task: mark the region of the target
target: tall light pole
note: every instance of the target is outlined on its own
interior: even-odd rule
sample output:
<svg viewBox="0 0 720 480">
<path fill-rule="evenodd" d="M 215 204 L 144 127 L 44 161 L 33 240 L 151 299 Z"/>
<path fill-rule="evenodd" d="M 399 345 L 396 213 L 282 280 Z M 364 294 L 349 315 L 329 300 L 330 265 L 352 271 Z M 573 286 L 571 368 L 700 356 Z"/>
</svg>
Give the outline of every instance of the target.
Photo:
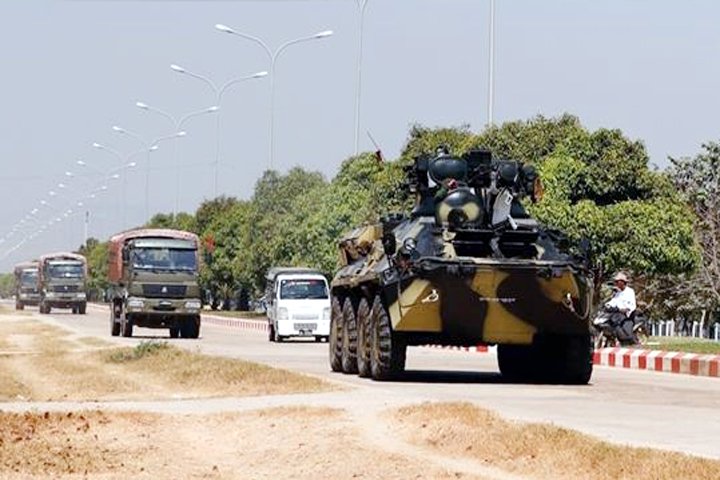
<svg viewBox="0 0 720 480">
<path fill-rule="evenodd" d="M 487 123 L 488 127 L 493 125 L 494 91 L 494 69 L 495 63 L 494 59 L 495 21 L 495 0 L 490 0 L 489 25 L 489 35 L 488 86 L 488 96 L 487 103 L 488 101 Z"/>
<path fill-rule="evenodd" d="M 108 152 L 117 158 L 122 166 L 118 167 L 121 171 L 127 168 L 132 168 L 136 166 L 135 162 L 127 163 L 132 157 L 144 152 L 144 150 L 138 151 L 124 157 L 120 152 L 110 147 L 95 142 L 92 147 Z M 126 215 L 127 206 L 126 200 L 127 198 L 127 176 L 124 171 L 121 176 L 122 178 L 122 225 L 124 230 L 127 226 L 126 220 L 127 214 Z"/>
<path fill-rule="evenodd" d="M 356 101 L 355 110 L 355 125 L 354 148 L 354 155 L 359 154 L 360 121 L 361 98 L 362 84 L 362 66 L 363 44 L 363 39 L 364 17 L 366 8 L 369 0 L 356 0 L 356 4 L 359 11 L 358 42 L 357 67 Z"/>
<path fill-rule="evenodd" d="M 120 134 L 127 135 L 137 140 L 143 147 L 146 154 L 145 189 L 145 217 L 148 222 L 150 218 L 149 196 L 150 188 L 150 161 L 151 153 L 155 151 L 159 148 L 158 144 L 162 141 L 184 136 L 187 134 L 183 131 L 157 138 L 151 142 L 147 142 L 142 136 L 134 132 L 118 126 L 113 126 L 112 130 Z"/>
<path fill-rule="evenodd" d="M 280 54 L 288 47 L 292 45 L 313 40 L 327 38 L 333 34 L 332 30 L 321 31 L 313 35 L 302 37 L 288 41 L 282 44 L 274 51 L 261 39 L 252 35 L 237 31 L 223 24 L 216 24 L 215 27 L 219 31 L 240 37 L 251 41 L 261 46 L 267 55 L 270 61 L 270 109 L 268 159 L 268 163 L 269 169 L 273 169 L 274 153 L 274 115 L 275 93 L 275 66 Z"/>
<path fill-rule="evenodd" d="M 222 99 L 225 92 L 230 86 L 249 80 L 260 78 L 267 76 L 269 72 L 263 71 L 247 76 L 232 79 L 219 86 L 208 77 L 193 72 L 176 64 L 173 64 L 169 67 L 174 71 L 200 80 L 207 84 L 213 91 L 215 95 L 215 104 L 218 108 L 222 106 Z M 215 149 L 214 172 L 213 197 L 217 197 L 218 193 L 218 176 L 220 152 L 221 130 L 221 110 L 216 116 L 216 142 Z"/>
<path fill-rule="evenodd" d="M 212 106 L 208 108 L 190 113 L 178 118 L 165 111 L 139 101 L 135 103 L 137 107 L 143 110 L 153 112 L 166 118 L 172 123 L 174 129 L 173 154 L 173 159 L 175 164 L 176 176 L 174 215 L 176 217 L 179 210 L 180 182 L 180 171 L 179 158 L 177 152 L 177 138 L 185 136 L 185 132 L 182 129 L 183 124 L 190 119 L 197 116 L 219 112 L 219 106 Z"/>
</svg>

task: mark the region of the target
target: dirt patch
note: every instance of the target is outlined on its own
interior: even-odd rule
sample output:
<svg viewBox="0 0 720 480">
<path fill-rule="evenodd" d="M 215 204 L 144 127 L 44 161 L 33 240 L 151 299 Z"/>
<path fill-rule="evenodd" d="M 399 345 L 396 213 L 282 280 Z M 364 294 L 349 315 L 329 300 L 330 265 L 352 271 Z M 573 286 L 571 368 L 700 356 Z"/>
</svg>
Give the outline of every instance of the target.
<svg viewBox="0 0 720 480">
<path fill-rule="evenodd" d="M 118 348 L 100 339 L 79 336 L 64 328 L 5 312 L 0 323 L 0 337 L 5 343 L 5 349 L 0 351 L 0 401 L 17 400 L 42 401 L 73 400 L 83 401 L 171 399 L 205 397 L 265 395 L 329 391 L 338 388 L 317 378 L 236 359 L 209 356 L 180 349 L 161 342 L 143 342 L 133 348 Z"/>
<path fill-rule="evenodd" d="M 708 460 L 677 453 L 614 445 L 574 431 L 543 424 L 528 424 L 506 421 L 495 414 L 466 403 L 440 403 L 406 407 L 392 414 L 393 419 L 404 437 L 413 444 L 451 456 L 470 458 L 512 473 L 550 479 L 572 479 L 581 478 L 603 480 L 622 478 L 645 479 L 666 479 L 689 478 L 710 480 L 720 478 L 720 461 Z"/>
<path fill-rule="evenodd" d="M 3 479 L 38 478 L 78 478 L 227 479 L 330 478 L 434 479 L 479 478 L 437 468 L 385 452 L 370 445 L 363 444 L 355 426 L 341 410 L 295 407 L 234 414 L 199 416 L 184 416 L 91 412 L 79 414 L 0 414 L 0 475 Z"/>
</svg>

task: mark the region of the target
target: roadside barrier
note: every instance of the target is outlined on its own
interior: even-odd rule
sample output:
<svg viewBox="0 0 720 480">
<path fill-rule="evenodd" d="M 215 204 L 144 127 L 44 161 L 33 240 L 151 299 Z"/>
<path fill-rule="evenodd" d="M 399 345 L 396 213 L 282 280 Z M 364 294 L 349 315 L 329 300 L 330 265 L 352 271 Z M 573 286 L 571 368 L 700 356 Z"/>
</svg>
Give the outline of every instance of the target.
<svg viewBox="0 0 720 480">
<path fill-rule="evenodd" d="M 595 351 L 593 360 L 594 364 L 612 367 L 647 370 L 712 377 L 720 377 L 720 355 L 711 355 L 701 354 L 625 348 L 603 348 Z"/>
<path fill-rule="evenodd" d="M 209 324 L 217 326 L 222 326 L 256 331 L 267 332 L 268 328 L 267 320 L 264 319 L 260 320 L 246 319 L 227 317 L 205 313 L 203 311 L 202 316 L 202 324 Z"/>
</svg>

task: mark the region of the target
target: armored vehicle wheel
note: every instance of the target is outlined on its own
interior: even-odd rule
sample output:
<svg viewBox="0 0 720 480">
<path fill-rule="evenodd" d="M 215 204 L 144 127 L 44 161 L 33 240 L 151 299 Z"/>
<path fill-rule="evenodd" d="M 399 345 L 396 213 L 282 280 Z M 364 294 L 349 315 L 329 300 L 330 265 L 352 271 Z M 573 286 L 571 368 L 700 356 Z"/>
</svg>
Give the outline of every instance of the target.
<svg viewBox="0 0 720 480">
<path fill-rule="evenodd" d="M 538 373 L 536 370 L 536 365 L 533 353 L 533 345 L 511 345 L 503 344 L 497 346 L 497 358 L 500 371 L 503 377 L 509 381 L 518 382 L 529 382 L 534 380 Z"/>
<path fill-rule="evenodd" d="M 81 315 L 85 315 L 87 310 L 87 304 L 81 304 L 78 308 L 78 313 Z"/>
<path fill-rule="evenodd" d="M 504 345 L 498 346 L 498 361 L 501 373 L 511 381 L 581 385 L 589 383 L 592 373 L 592 364 L 593 344 L 591 335 L 562 336 L 558 335 L 537 336 L 532 346 Z"/>
<path fill-rule="evenodd" d="M 200 326 L 200 321 L 199 317 L 191 317 L 183 320 L 180 326 L 180 333 L 182 338 L 189 339 L 195 339 L 199 338 Z"/>
<path fill-rule="evenodd" d="M 111 304 L 110 313 L 110 320 L 111 332 L 111 336 L 119 336 L 120 332 L 120 325 L 118 321 L 117 323 L 115 316 L 114 308 Z"/>
<path fill-rule="evenodd" d="M 354 374 L 358 373 L 357 356 L 357 324 L 354 306 L 351 298 L 346 298 L 343 305 L 343 316 L 341 341 L 341 361 L 343 373 Z"/>
<path fill-rule="evenodd" d="M 123 337 L 132 337 L 133 329 L 132 319 L 128 315 L 123 312 L 121 315 L 120 332 Z"/>
<path fill-rule="evenodd" d="M 370 339 L 371 348 L 370 353 L 371 375 L 374 380 L 382 381 L 391 379 L 402 373 L 405 367 L 406 353 L 406 345 L 398 335 L 393 333 L 389 315 L 379 295 L 376 295 L 373 305 L 370 330 L 371 334 Z"/>
<path fill-rule="evenodd" d="M 359 303 L 356 317 L 357 327 L 357 361 L 358 373 L 360 377 L 371 377 L 370 352 L 370 332 L 371 310 L 367 299 L 363 298 Z"/>
<path fill-rule="evenodd" d="M 341 349 L 342 345 L 342 323 L 343 317 L 342 310 L 342 306 L 339 298 L 334 295 L 333 294 L 331 306 L 331 315 L 330 334 L 328 343 L 329 345 L 329 359 L 330 367 L 333 372 L 342 372 L 342 353 Z"/>
<path fill-rule="evenodd" d="M 554 338 L 550 348 L 555 347 L 558 352 L 557 356 L 550 357 L 551 363 L 547 371 L 552 373 L 551 381 L 564 384 L 581 385 L 588 384 L 592 375 L 593 365 L 593 343 L 591 335 L 576 335 L 574 336 L 561 336 Z"/>
<path fill-rule="evenodd" d="M 169 337 L 173 339 L 175 339 L 179 338 L 180 334 L 180 327 L 170 327 L 169 330 Z"/>
</svg>

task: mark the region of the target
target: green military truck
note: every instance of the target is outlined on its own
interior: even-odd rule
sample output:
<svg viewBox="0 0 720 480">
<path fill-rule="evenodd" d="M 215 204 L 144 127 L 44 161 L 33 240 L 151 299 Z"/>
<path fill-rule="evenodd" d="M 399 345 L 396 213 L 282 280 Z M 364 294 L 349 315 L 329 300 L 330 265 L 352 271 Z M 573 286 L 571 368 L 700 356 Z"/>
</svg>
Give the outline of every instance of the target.
<svg viewBox="0 0 720 480">
<path fill-rule="evenodd" d="M 78 254 L 66 252 L 60 252 L 42 255 L 39 260 L 38 275 L 38 286 L 40 291 L 39 310 L 41 314 L 49 314 L 52 308 L 59 308 L 70 309 L 75 314 L 85 314 L 87 305 L 86 283 L 87 277 L 87 263 L 85 257 Z"/>
<path fill-rule="evenodd" d="M 118 234 L 112 237 L 109 244 L 109 264 L 108 275 L 110 282 L 111 309 L 110 318 L 111 336 L 131 337 L 134 326 L 150 328 L 167 328 L 171 338 L 199 338 L 201 322 L 201 304 L 198 280 L 199 252 L 199 238 L 190 232 L 167 229 L 137 229 Z"/>
<path fill-rule="evenodd" d="M 40 292 L 38 286 L 38 261 L 24 262 L 17 264 L 14 268 L 15 290 L 15 306 L 16 310 L 23 310 L 25 306 L 38 306 L 40 299 Z"/>
</svg>

